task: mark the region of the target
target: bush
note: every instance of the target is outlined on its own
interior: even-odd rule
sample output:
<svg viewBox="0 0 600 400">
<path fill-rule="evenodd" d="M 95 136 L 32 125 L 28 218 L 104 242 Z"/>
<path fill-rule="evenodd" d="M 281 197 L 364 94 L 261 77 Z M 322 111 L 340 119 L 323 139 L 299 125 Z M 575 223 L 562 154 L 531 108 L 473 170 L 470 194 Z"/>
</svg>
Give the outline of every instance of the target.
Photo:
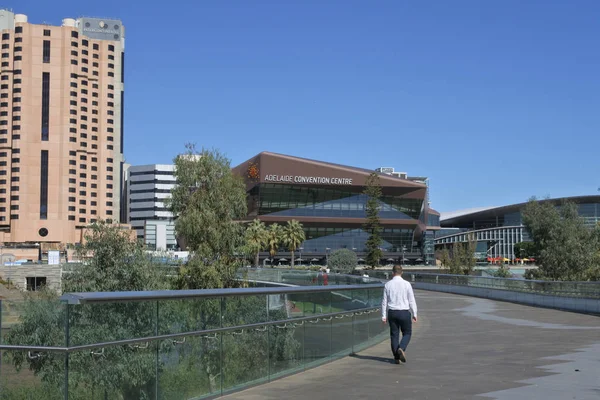
<svg viewBox="0 0 600 400">
<path fill-rule="evenodd" d="M 348 249 L 341 249 L 333 251 L 329 257 L 328 263 L 328 267 L 332 270 L 336 272 L 345 273 L 349 273 L 353 271 L 357 265 L 358 262 L 357 257 L 355 252 Z"/>
</svg>

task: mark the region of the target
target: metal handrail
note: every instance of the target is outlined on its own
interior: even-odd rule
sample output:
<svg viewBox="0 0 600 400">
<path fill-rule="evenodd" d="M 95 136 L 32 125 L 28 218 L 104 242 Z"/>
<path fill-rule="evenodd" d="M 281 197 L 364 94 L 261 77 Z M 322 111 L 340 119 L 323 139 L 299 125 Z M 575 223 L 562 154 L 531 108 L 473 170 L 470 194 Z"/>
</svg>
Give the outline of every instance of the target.
<svg viewBox="0 0 600 400">
<path fill-rule="evenodd" d="M 113 341 L 88 344 L 84 345 L 64 347 L 52 346 L 5 345 L 0 344 L 0 350 L 27 350 L 37 352 L 51 352 L 70 353 L 83 350 L 88 350 L 123 345 L 129 345 L 144 342 L 150 342 L 168 339 L 172 340 L 174 339 L 191 336 L 204 336 L 209 334 L 213 334 L 244 330 L 249 329 L 260 328 L 273 325 L 277 326 L 283 324 L 310 321 L 317 319 L 324 319 L 334 317 L 340 315 L 361 315 L 368 311 L 379 311 L 380 307 L 369 307 L 352 310 L 348 310 L 331 313 L 311 315 L 302 317 L 248 324 L 202 330 L 159 335 Z"/>
<path fill-rule="evenodd" d="M 383 287 L 382 283 L 373 283 L 375 284 L 322 286 L 272 287 L 246 288 L 222 289 L 180 290 L 144 291 L 110 292 L 95 292 L 67 293 L 61 296 L 60 300 L 72 305 L 81 304 L 86 304 L 129 301 L 170 300 L 179 299 L 202 298 L 228 297 L 237 296 L 269 295 L 322 292 L 343 291 L 365 289 L 375 289 Z"/>
</svg>

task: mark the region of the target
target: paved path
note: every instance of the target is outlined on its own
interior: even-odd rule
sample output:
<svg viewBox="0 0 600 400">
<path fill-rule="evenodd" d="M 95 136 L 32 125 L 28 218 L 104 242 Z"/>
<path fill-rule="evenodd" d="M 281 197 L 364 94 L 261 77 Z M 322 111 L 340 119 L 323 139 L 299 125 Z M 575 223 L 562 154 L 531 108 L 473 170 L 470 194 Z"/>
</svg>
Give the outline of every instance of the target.
<svg viewBox="0 0 600 400">
<path fill-rule="evenodd" d="M 590 316 L 441 293 L 417 291 L 420 319 L 413 332 L 413 338 L 407 352 L 408 364 L 400 365 L 391 364 L 388 341 L 357 354 L 298 374 L 227 396 L 226 399 L 256 400 L 295 399 L 325 400 L 344 399 L 491 399 L 600 400 L 600 317 Z"/>
</svg>

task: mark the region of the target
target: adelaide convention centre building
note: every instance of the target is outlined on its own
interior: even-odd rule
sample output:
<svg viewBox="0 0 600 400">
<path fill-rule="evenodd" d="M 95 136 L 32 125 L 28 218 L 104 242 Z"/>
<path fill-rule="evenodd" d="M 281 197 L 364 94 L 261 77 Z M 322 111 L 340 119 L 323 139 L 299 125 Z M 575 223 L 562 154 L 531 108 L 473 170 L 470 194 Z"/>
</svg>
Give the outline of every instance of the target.
<svg viewBox="0 0 600 400">
<path fill-rule="evenodd" d="M 514 245 L 524 241 L 530 241 L 529 233 L 523 225 L 521 213 L 527 202 L 499 207 L 480 208 L 441 214 L 440 221 L 441 229 L 435 232 L 435 245 L 436 249 L 450 246 L 454 243 L 464 243 L 470 240 L 477 240 L 477 254 L 479 259 L 498 258 L 504 258 L 512 260 L 520 256 L 514 252 Z M 600 196 L 595 195 L 591 196 L 584 196 L 541 200 L 541 202 L 549 202 L 558 206 L 565 201 L 570 201 L 577 204 L 579 213 L 587 226 L 594 226 L 600 222 Z"/>
<path fill-rule="evenodd" d="M 354 250 L 361 259 L 365 254 L 365 244 L 369 236 L 363 229 L 366 219 L 366 205 L 367 197 L 364 193 L 367 178 L 374 172 L 379 175 L 383 195 L 380 200 L 380 218 L 383 229 L 383 255 L 382 264 L 402 262 L 406 263 L 433 264 L 435 231 L 439 229 L 439 213 L 429 208 L 427 178 L 408 176 L 402 173 L 396 173 L 390 168 L 381 168 L 376 171 L 267 152 L 263 152 L 233 168 L 234 173 L 244 177 L 248 196 L 248 220 L 258 219 L 269 225 L 276 223 L 283 224 L 292 219 L 299 221 L 304 227 L 306 239 L 295 254 L 305 262 L 323 262 L 331 251 L 343 248 Z M 261 254 L 262 262 L 276 265 L 288 261 L 291 254 L 282 247 L 273 261 L 267 252 Z"/>
</svg>

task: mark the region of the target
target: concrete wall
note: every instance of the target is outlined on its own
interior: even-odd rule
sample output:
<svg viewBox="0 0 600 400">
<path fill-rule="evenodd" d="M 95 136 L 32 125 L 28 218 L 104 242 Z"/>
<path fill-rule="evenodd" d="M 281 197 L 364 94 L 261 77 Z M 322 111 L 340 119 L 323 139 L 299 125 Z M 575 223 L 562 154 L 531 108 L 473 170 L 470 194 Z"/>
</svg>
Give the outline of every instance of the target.
<svg viewBox="0 0 600 400">
<path fill-rule="evenodd" d="M 28 264 L 24 265 L 0 265 L 0 276 L 6 281 L 10 280 L 17 287 L 22 290 L 27 290 L 27 277 L 45 277 L 47 286 L 51 289 L 60 291 L 61 285 L 62 265 L 35 264 Z"/>
</svg>

